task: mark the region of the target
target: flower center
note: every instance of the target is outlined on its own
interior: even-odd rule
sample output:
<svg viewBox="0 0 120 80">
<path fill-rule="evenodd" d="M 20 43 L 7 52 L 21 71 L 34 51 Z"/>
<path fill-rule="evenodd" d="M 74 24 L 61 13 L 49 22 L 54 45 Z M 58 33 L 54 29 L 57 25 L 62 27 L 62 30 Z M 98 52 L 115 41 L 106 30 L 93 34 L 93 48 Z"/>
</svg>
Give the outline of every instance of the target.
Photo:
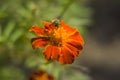
<svg viewBox="0 0 120 80">
<path fill-rule="evenodd" d="M 55 30 L 51 32 L 47 32 L 46 35 L 47 36 L 49 36 L 45 39 L 47 39 L 48 43 L 55 46 L 60 46 L 58 47 L 62 46 L 62 40 L 61 33 L 58 32 L 58 29 L 55 29 Z"/>
<path fill-rule="evenodd" d="M 49 40 L 50 44 L 56 46 L 60 46 L 58 47 L 62 46 L 62 39 L 61 38 L 57 38 L 53 35 L 54 36 L 51 36 Z"/>
<path fill-rule="evenodd" d="M 47 31 L 46 34 L 47 38 L 46 38 L 48 42 L 50 45 L 59 46 L 60 47 L 64 45 L 64 43 L 66 40 L 69 34 L 67 34 L 65 30 L 64 31 L 63 27 L 59 26 L 59 27 L 55 29 L 52 31 Z"/>
</svg>

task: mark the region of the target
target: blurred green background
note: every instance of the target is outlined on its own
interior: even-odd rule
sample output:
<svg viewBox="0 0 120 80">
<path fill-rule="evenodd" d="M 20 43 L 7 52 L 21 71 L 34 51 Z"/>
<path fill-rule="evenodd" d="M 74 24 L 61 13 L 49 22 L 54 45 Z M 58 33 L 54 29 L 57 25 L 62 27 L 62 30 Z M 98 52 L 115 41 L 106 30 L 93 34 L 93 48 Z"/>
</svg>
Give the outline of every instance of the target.
<svg viewBox="0 0 120 80">
<path fill-rule="evenodd" d="M 91 12 L 89 8 L 82 6 L 84 5 L 84 1 L 80 0 L 82 1 L 76 0 L 77 1 L 71 0 L 1 0 L 0 3 L 0 79 L 3 80 L 27 80 L 29 76 L 31 73 L 30 72 L 35 69 L 41 68 L 46 70 L 52 74 L 55 78 L 57 80 L 74 80 L 74 78 L 76 78 L 76 80 L 82 79 L 80 80 L 88 80 L 89 78 L 88 76 L 83 74 L 80 72 L 73 71 L 71 70 L 72 68 L 64 66 L 63 68 L 58 62 L 48 64 L 44 64 L 46 61 L 43 56 L 42 53 L 42 49 L 39 49 L 33 50 L 31 46 L 31 41 L 30 43 L 31 38 L 35 37 L 36 36 L 32 33 L 28 32 L 28 30 L 33 26 L 31 25 L 35 25 L 44 26 L 40 23 L 43 21 L 47 20 L 51 20 L 57 17 L 58 15 L 59 17 L 61 13 L 68 5 L 68 8 L 64 11 L 65 13 L 62 17 L 63 20 L 70 25 L 77 27 L 81 32 L 81 34 L 85 35 L 84 34 L 86 30 L 87 29 L 83 28 L 84 25 L 89 23 L 89 20 Z M 72 71 L 73 73 L 69 74 L 68 73 Z M 55 68 L 54 66 L 56 65 L 57 67 Z M 63 78 L 60 76 L 63 75 Z M 51 67 L 52 65 L 52 69 Z"/>
<path fill-rule="evenodd" d="M 56 80 L 120 80 L 119 76 L 120 72 L 120 57 L 119 59 L 120 53 L 120 41 L 119 43 L 120 37 L 120 15 L 119 17 L 120 11 L 120 1 L 118 0 L 98 0 L 100 1 L 94 0 L 0 0 L 0 80 L 28 80 L 32 70 L 41 68 L 45 70 L 54 76 Z M 58 62 L 46 63 L 46 61 L 42 53 L 42 49 L 37 49 L 33 50 L 31 46 L 31 41 L 30 43 L 31 38 L 35 37 L 36 36 L 32 33 L 28 32 L 29 28 L 33 25 L 38 25 L 42 27 L 44 26 L 40 23 L 43 21 L 47 20 L 51 20 L 61 15 L 60 15 L 64 10 L 64 15 L 62 15 L 62 21 L 63 20 L 68 24 L 77 28 L 85 39 L 85 46 L 83 51 L 81 55 L 77 58 L 73 64 L 64 66 L 60 65 Z"/>
</svg>

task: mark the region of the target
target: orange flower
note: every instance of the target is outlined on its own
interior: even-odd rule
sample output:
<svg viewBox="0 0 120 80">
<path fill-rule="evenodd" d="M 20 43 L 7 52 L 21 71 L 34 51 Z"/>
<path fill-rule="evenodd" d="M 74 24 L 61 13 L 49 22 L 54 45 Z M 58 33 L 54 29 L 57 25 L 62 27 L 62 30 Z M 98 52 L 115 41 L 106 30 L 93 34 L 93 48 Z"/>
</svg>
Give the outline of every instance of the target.
<svg viewBox="0 0 120 80">
<path fill-rule="evenodd" d="M 54 80 L 53 76 L 52 76 L 46 72 L 42 70 L 35 70 L 37 71 L 33 71 L 31 77 L 30 75 L 30 79 L 28 80 Z"/>
<path fill-rule="evenodd" d="M 43 54 L 44 54 L 45 57 L 48 61 L 52 59 L 59 61 L 62 64 L 69 64 L 73 63 L 74 59 L 79 55 L 83 48 L 84 42 L 83 38 L 82 38 L 77 29 L 73 28 L 70 26 L 64 23 L 64 21 L 60 21 L 57 20 L 50 22 L 43 22 L 43 24 L 45 28 L 41 28 L 38 26 L 33 26 L 30 30 L 30 31 L 34 31 L 35 32 L 37 36 L 39 36 L 38 38 L 34 38 L 31 40 L 32 44 L 32 47 L 35 48 L 40 48 L 45 46 L 46 47 Z"/>
</svg>

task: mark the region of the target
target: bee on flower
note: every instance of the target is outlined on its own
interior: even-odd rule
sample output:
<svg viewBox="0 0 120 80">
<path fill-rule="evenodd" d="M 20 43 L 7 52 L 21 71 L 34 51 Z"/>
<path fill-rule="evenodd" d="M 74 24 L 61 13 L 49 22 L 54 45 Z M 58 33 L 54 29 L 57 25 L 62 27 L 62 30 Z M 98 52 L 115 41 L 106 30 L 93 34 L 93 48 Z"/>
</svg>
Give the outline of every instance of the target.
<svg viewBox="0 0 120 80">
<path fill-rule="evenodd" d="M 49 22 L 44 21 L 43 23 L 44 27 L 45 28 L 41 28 L 38 26 L 32 26 L 30 30 L 28 31 L 32 32 L 30 31 L 36 32 L 34 33 L 38 36 L 37 38 L 33 38 L 31 41 L 31 42 L 33 49 L 38 48 L 46 47 L 45 48 L 45 49 L 43 53 L 45 57 L 48 61 L 52 59 L 52 60 L 56 60 L 60 62 L 62 64 L 72 64 L 75 58 L 80 54 L 82 50 L 84 45 L 84 41 L 82 37 L 76 28 L 74 28 L 71 26 L 70 26 L 67 24 L 62 20 L 54 19 L 56 20 L 53 20 Z"/>
</svg>

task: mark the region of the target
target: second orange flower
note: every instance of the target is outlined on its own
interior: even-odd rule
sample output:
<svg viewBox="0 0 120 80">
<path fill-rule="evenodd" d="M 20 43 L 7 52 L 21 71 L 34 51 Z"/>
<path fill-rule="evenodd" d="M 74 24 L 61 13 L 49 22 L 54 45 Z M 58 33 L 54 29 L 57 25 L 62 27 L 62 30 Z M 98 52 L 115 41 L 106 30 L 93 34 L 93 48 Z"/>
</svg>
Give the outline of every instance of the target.
<svg viewBox="0 0 120 80">
<path fill-rule="evenodd" d="M 48 61 L 52 59 L 55 60 L 59 61 L 62 64 L 69 64 L 73 63 L 74 59 L 80 54 L 83 48 L 84 42 L 84 41 L 77 29 L 70 26 L 64 23 L 64 21 L 54 20 L 55 21 L 47 22 L 45 21 L 43 22 L 44 28 L 40 28 L 39 26 L 32 26 L 32 28 L 28 31 L 34 31 L 35 33 L 38 37 L 39 38 L 33 38 L 31 41 L 33 49 L 34 48 L 40 48 L 45 47 L 45 49 L 43 53 L 45 57 Z"/>
</svg>

